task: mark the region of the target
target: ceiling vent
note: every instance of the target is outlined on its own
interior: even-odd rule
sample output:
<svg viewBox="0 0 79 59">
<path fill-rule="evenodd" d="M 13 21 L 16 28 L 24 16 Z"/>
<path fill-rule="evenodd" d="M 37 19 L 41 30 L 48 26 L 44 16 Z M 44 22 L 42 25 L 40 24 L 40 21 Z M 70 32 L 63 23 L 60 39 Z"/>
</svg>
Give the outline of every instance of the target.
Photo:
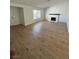
<svg viewBox="0 0 79 59">
<path fill-rule="evenodd" d="M 46 0 L 49 1 L 51 0 Z"/>
</svg>

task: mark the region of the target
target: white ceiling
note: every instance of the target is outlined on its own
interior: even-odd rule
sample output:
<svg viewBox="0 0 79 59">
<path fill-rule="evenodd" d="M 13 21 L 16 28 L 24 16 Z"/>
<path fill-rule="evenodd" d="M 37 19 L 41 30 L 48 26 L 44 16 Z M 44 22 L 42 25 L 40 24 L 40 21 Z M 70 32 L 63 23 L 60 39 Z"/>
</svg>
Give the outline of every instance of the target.
<svg viewBox="0 0 79 59">
<path fill-rule="evenodd" d="M 13 3 L 15 3 L 23 5 L 28 5 L 32 6 L 39 7 L 43 8 L 48 7 L 52 5 L 56 4 L 67 1 L 69 0 L 48 0 L 50 1 L 46 0 L 9 0 Z"/>
</svg>

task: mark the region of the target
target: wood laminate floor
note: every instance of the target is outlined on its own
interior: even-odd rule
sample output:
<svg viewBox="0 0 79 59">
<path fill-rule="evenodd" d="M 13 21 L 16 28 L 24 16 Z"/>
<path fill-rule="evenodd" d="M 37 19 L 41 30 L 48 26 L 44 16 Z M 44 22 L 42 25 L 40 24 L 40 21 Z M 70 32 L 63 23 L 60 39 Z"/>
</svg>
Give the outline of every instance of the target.
<svg viewBox="0 0 79 59">
<path fill-rule="evenodd" d="M 59 23 L 45 22 L 40 22 L 38 23 L 32 24 L 27 26 L 17 25 L 18 26 L 13 26 L 9 29 L 11 29 L 10 33 L 11 35 L 10 39 L 11 37 L 11 43 L 10 41 L 11 45 L 11 48 L 15 48 L 16 54 L 17 57 L 14 57 L 14 59 L 69 59 L 68 55 L 69 51 L 69 44 L 67 28 L 65 23 Z"/>
</svg>

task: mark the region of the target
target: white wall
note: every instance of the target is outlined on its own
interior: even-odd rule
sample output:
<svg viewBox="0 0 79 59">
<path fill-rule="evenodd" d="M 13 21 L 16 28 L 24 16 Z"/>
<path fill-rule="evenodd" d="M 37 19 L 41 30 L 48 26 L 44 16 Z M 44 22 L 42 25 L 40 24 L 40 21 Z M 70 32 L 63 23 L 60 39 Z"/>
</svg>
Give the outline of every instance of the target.
<svg viewBox="0 0 79 59">
<path fill-rule="evenodd" d="M 20 19 L 19 14 L 19 9 L 16 7 L 12 7 L 11 5 L 10 10 L 10 25 L 16 25 L 20 24 L 19 17 Z"/>
<path fill-rule="evenodd" d="M 46 9 L 46 19 L 49 20 L 50 20 L 50 15 L 48 14 L 52 14 L 57 13 L 61 14 L 59 21 L 62 22 L 66 22 L 68 27 L 69 25 L 68 26 L 69 20 L 69 2 L 67 1 L 63 2 L 59 3 L 61 4 L 57 4 Z"/>
<path fill-rule="evenodd" d="M 25 25 L 28 25 L 41 20 L 45 17 L 44 16 L 43 9 L 35 8 L 37 7 L 26 6 L 24 9 L 24 15 L 25 21 Z M 41 18 L 39 19 L 34 20 L 33 17 L 33 10 L 36 9 L 41 10 Z"/>
<path fill-rule="evenodd" d="M 24 12 L 24 19 L 25 25 L 31 24 L 33 22 L 32 11 L 32 7 L 26 6 L 26 8 L 25 6 L 23 10 Z"/>
<path fill-rule="evenodd" d="M 44 10 L 43 9 L 31 6 L 22 5 L 11 3 L 11 6 L 19 7 L 23 8 L 24 20 L 21 22 L 24 22 L 24 25 L 28 25 L 38 21 L 44 19 Z M 33 11 L 34 9 L 38 9 L 41 10 L 41 18 L 38 20 L 39 19 L 35 20 L 33 18 Z"/>
</svg>

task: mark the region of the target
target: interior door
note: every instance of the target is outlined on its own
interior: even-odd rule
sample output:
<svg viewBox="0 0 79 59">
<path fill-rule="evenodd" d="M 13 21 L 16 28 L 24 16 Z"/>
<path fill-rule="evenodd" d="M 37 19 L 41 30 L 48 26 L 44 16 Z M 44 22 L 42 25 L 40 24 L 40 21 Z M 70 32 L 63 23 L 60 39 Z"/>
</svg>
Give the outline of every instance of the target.
<svg viewBox="0 0 79 59">
<path fill-rule="evenodd" d="M 11 6 L 10 9 L 10 25 L 17 25 L 20 23 L 19 19 L 20 21 L 19 17 L 20 19 L 19 13 L 19 9 L 20 8 L 16 7 Z"/>
</svg>

